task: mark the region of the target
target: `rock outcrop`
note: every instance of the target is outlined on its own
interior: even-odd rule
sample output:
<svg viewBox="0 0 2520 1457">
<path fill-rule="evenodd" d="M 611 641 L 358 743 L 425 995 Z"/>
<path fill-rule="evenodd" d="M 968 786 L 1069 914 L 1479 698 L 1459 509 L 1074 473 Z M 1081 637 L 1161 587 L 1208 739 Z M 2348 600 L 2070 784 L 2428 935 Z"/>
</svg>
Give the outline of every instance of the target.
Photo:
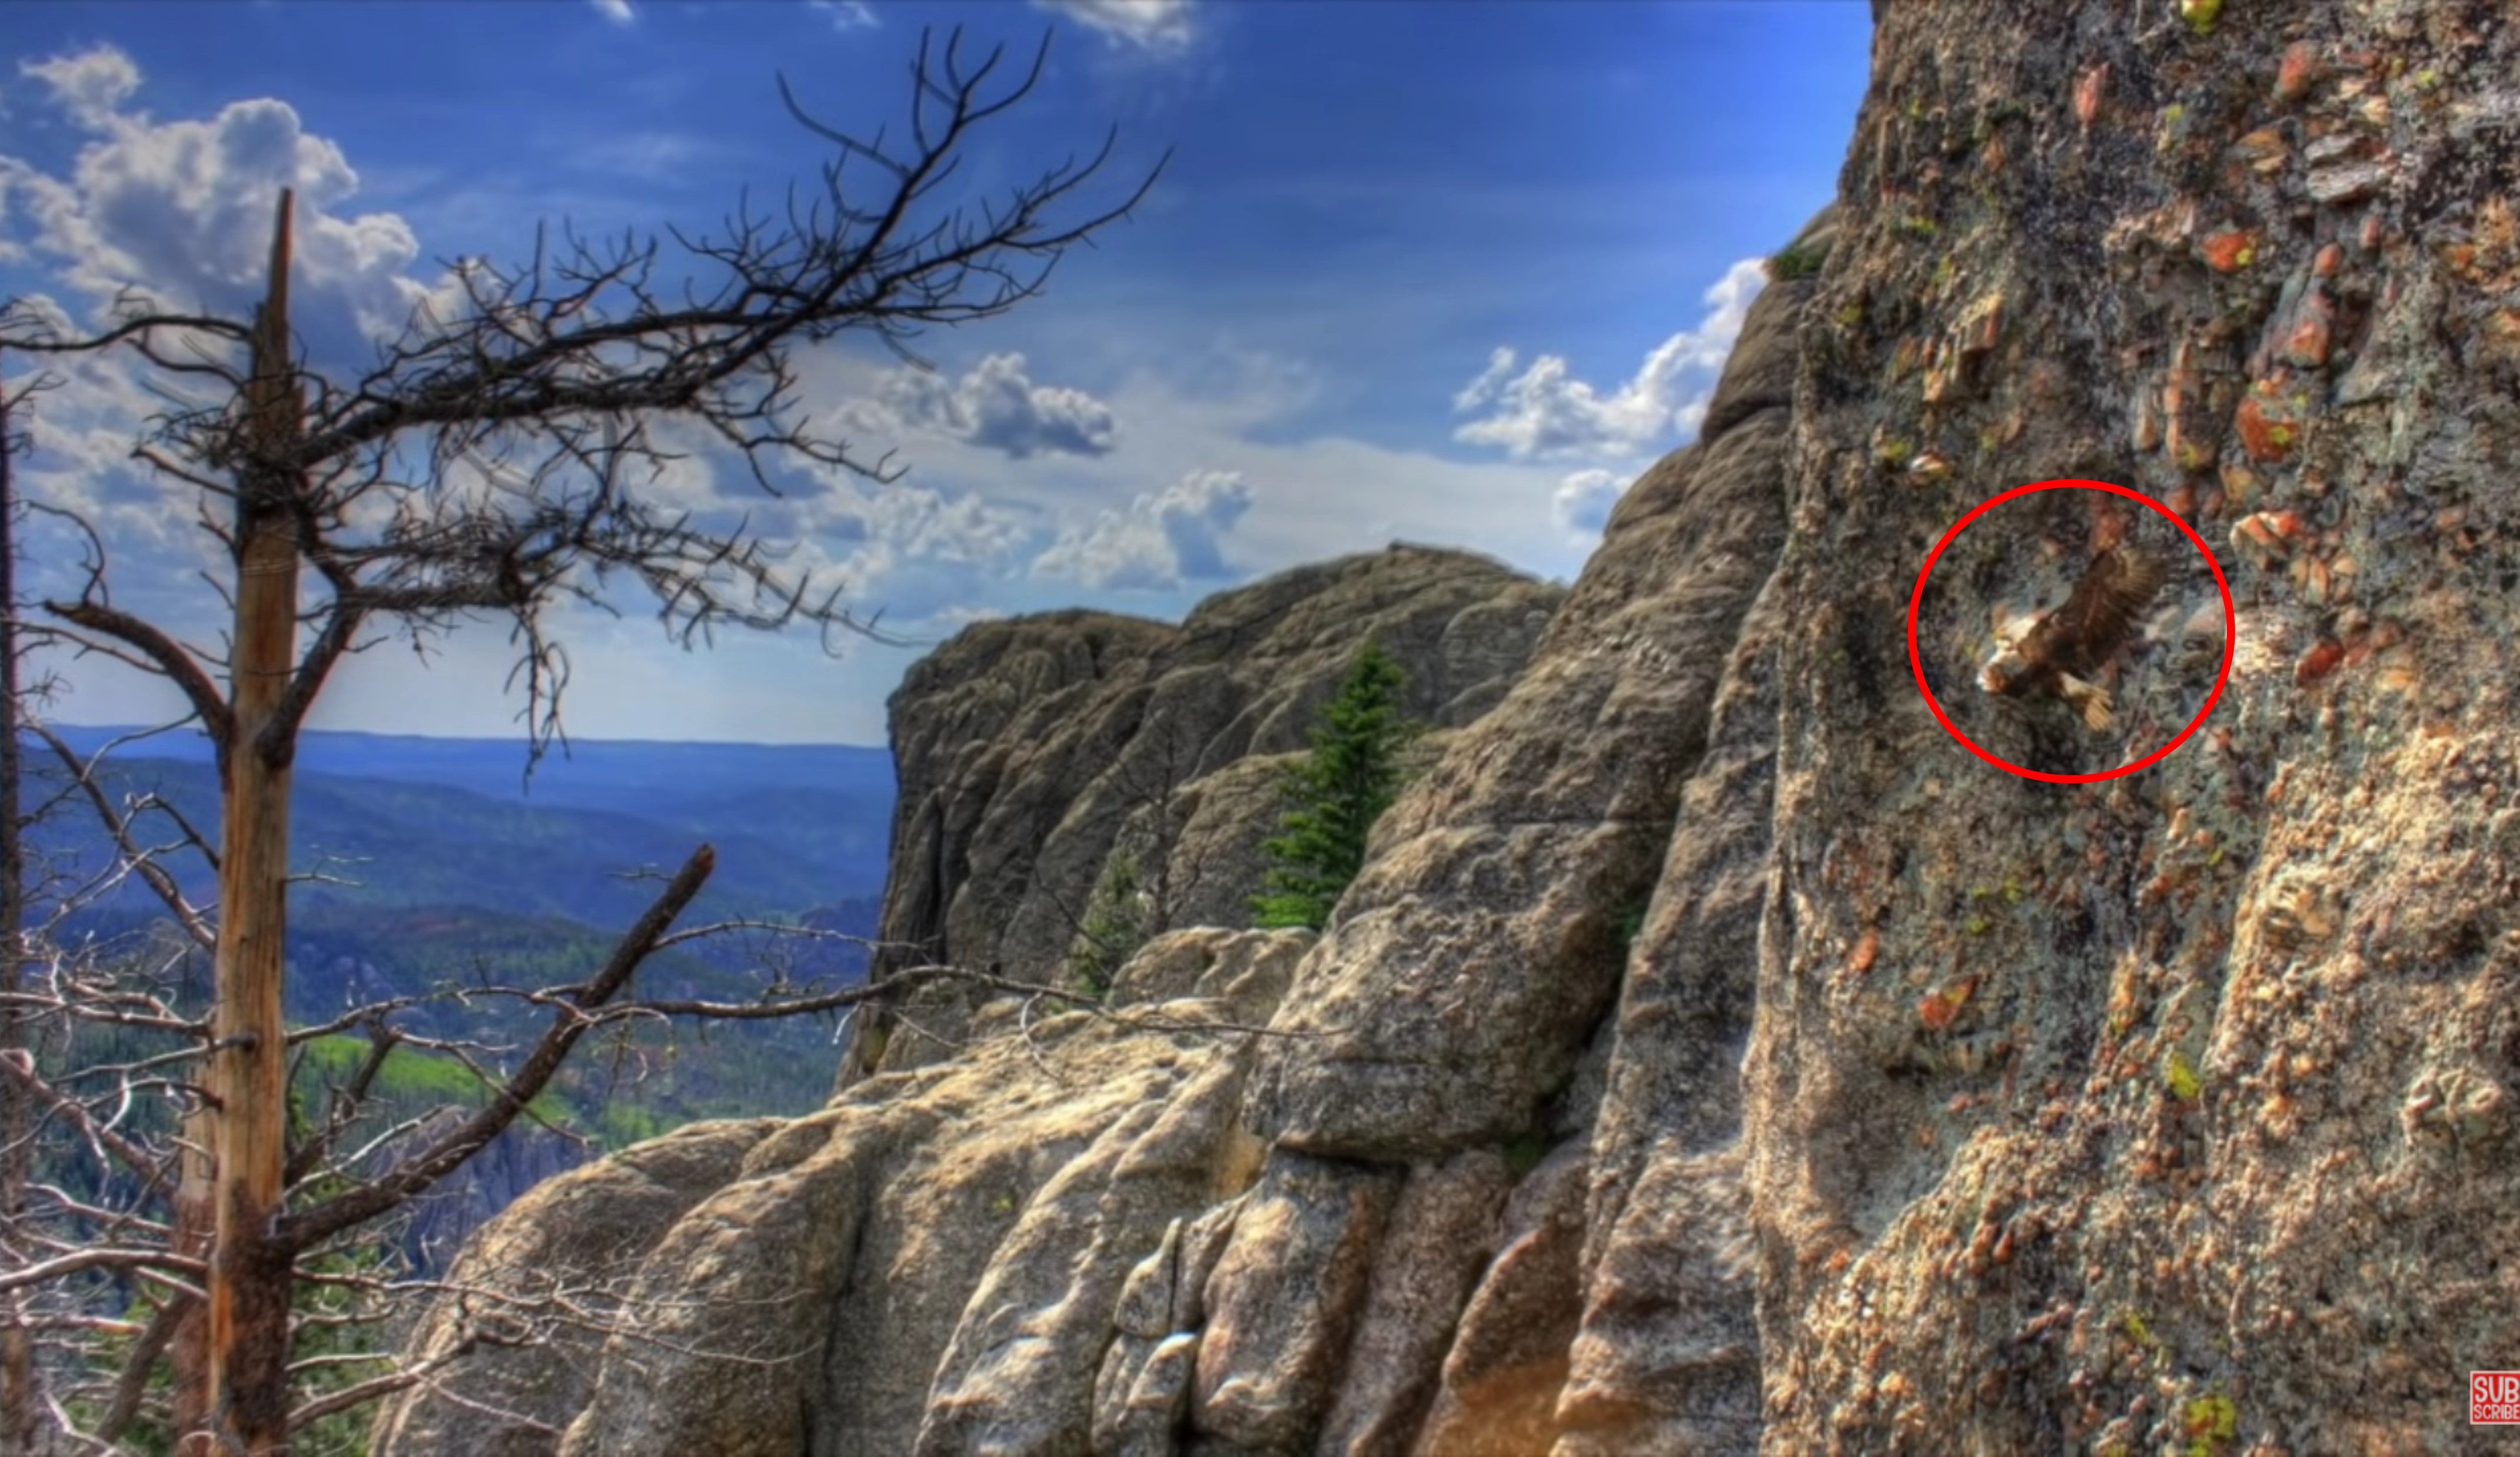
<svg viewBox="0 0 2520 1457">
<path fill-rule="evenodd" d="M 1112 1018 L 977 1005 L 915 1056 L 896 1042 L 824 1113 L 761 1139 L 736 1176 L 652 1242 L 634 1297 L 677 1313 L 665 1353 L 617 1337 L 594 1379 L 533 1408 L 579 1452 L 1544 1454 L 2445 1451 L 2466 1424 L 2463 1376 L 2520 1350 L 2520 1165 L 2510 1158 L 2520 1053 L 2520 829 L 2513 724 L 2520 502 L 2520 200 L 2511 163 L 2520 26 L 2482 3 L 2053 5 L 1881 4 L 1873 78 L 1841 188 L 1754 306 L 1696 442 L 1644 473 L 1518 673 L 1501 649 L 1425 690 L 1457 704 L 1442 751 L 1377 829 L 1370 861 L 1319 939 L 1191 929 L 1156 940 L 1119 974 Z M 888 929 L 945 954 L 1041 973 L 1067 940 L 1033 888 L 1090 886 L 1131 811 L 1105 781 L 1166 720 L 1196 724 L 1174 785 L 1231 803 L 1259 756 L 1292 748 L 1318 692 L 1152 623 L 1000 624 L 940 654 L 903 714 L 905 797 Z M 2053 595 L 2082 554 L 2129 534 L 2182 562 L 2160 616 L 2110 673 L 2118 719 L 2094 732 L 2054 703 L 1991 699 L 1971 679 L 2000 598 Z M 2002 490 L 2062 477 L 2131 486 L 2203 536 L 2211 566 L 2168 518 L 2105 493 L 2051 490 L 1998 507 L 1918 573 L 1956 521 Z M 1244 644 L 1298 641 L 1307 592 L 1269 582 L 1228 600 Z M 1508 595 L 1491 579 L 1418 617 L 1417 661 Z M 2145 770 L 2098 778 L 2171 742 L 2224 679 L 2218 569 L 2235 594 L 2228 677 L 2198 732 Z M 744 1338 L 789 1363 L 733 1365 L 714 1353 Z"/>
<path fill-rule="evenodd" d="M 1119 850 L 1139 865 L 1152 929 L 1248 923 L 1247 897 L 1261 887 L 1260 842 L 1276 830 L 1278 757 L 1305 749 L 1315 719 L 1363 641 L 1374 640 L 1407 669 L 1409 708 L 1440 733 L 1471 721 L 1504 696 L 1564 591 L 1463 552 L 1395 544 L 1386 550 L 1297 569 L 1205 600 L 1179 625 L 1095 613 L 1058 613 L 974 624 L 911 668 L 890 704 L 899 787 L 877 978 L 919 961 L 950 962 L 1026 980 L 1056 979 L 1107 862 Z M 878 1013 L 862 1020 L 841 1081 L 878 1068 L 899 1070 L 940 1054 L 973 1010 L 965 994 L 942 989 L 917 1003 L 907 1023 Z"/>
<path fill-rule="evenodd" d="M 1114 996 L 1109 1019 L 1073 1011 L 974 1039 L 966 1058 L 867 1079 L 805 1119 L 699 1125 L 555 1180 L 488 1226 L 454 1273 L 456 1281 L 516 1296 L 513 1302 L 444 1301 L 411 1347 L 425 1359 L 486 1324 L 553 1317 L 564 1341 L 488 1345 L 385 1413 L 377 1433 L 384 1452 L 864 1454 L 1082 1450 L 1097 1420 L 1097 1386 L 1125 1298 L 1156 1302 L 1131 1325 L 1162 1337 L 1189 1314 L 1240 1198 L 1257 1199 L 1258 1147 L 1233 1118 L 1255 1037 L 1225 1028 L 1266 1023 L 1311 933 L 1189 931 L 1158 939 L 1138 962 L 1178 981 L 1159 1002 Z M 1147 1401 L 1162 1396 L 1161 1382 L 1134 1381 Z M 554 1314 L 553 1290 L 571 1293 L 569 1311 Z"/>
<path fill-rule="evenodd" d="M 2507 9 L 2466 2 L 2028 7 L 1968 0 L 1883 7 L 1872 88 L 1843 180 L 1849 210 L 1806 331 L 1792 470 L 1794 525 L 1772 593 L 1805 619 L 1778 643 L 1776 791 L 1746 1108 L 1772 1449 L 2289 1452 L 2447 1450 L 2466 1439 L 2466 1376 L 2520 1349 L 2520 1166 L 2507 1154 L 2520 1054 L 2520 811 L 2514 811 L 2515 543 L 2520 543 L 2520 194 L 2514 194 L 2520 34 Z M 1924 549 L 1959 515 L 2007 485 L 2095 476 L 2147 492 L 2191 523 L 2222 557 L 2237 599 L 2236 661 L 2206 729 L 2153 769 L 2081 787 L 2025 781 L 1963 757 L 1926 711 L 1903 664 L 1903 621 Z M 1945 557 L 1918 631 L 1930 661 L 1960 685 L 1989 579 L 2086 523 L 2090 493 L 2053 493 Z M 2122 732 L 2073 737 L 2077 771 L 2105 771 L 2167 742 L 2190 712 L 2182 669 L 2157 646 L 2121 681 Z M 1883 458 L 1886 437 L 1952 463 L 1947 477 Z"/>
<path fill-rule="evenodd" d="M 779 1121 L 765 1118 L 697 1123 L 544 1182 L 476 1231 L 444 1278 L 474 1293 L 469 1298 L 441 1300 L 429 1309 L 404 1343 L 409 1362 L 435 1379 L 406 1389 L 383 1406 L 374 1434 L 377 1450 L 521 1457 L 553 1451 L 561 1424 L 589 1399 L 608 1324 L 622 1316 L 624 1295 L 645 1256 L 693 1207 L 733 1179 L 753 1148 Z"/>
<path fill-rule="evenodd" d="M 1315 718 L 1361 642 L 1373 638 L 1408 668 L 1411 708 L 1439 727 L 1459 727 L 1494 705 L 1528 658 L 1562 592 L 1484 559 L 1457 552 L 1395 544 L 1388 550 L 1296 569 L 1205 601 L 1179 625 L 1089 614 L 1056 614 L 976 624 L 914 666 L 895 695 L 892 732 L 900 783 L 892 873 L 884 904 L 884 939 L 911 942 L 931 956 L 1032 978 L 1053 969 L 1072 933 L 1068 907 L 1081 904 L 1123 824 L 1150 804 L 1181 796 L 1193 819 L 1206 778 L 1249 758 L 1302 751 Z M 1228 875 L 1184 889 L 1180 924 L 1221 924 L 1238 915 L 1256 877 Z M 1178 847 L 1185 879 L 1222 846 L 1186 834 Z M 1267 813 L 1242 822 L 1274 829 Z"/>
</svg>

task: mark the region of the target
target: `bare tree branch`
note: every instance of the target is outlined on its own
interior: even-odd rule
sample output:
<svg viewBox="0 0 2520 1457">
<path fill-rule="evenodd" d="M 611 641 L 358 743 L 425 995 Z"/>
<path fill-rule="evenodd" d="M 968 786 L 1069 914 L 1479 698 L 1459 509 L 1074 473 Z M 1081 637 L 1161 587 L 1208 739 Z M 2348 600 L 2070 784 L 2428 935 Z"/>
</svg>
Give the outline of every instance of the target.
<svg viewBox="0 0 2520 1457">
<path fill-rule="evenodd" d="M 93 1116 L 82 1104 L 64 1095 L 26 1066 L 22 1054 L 0 1058 L 0 1078 L 9 1082 L 19 1096 L 29 1100 L 47 1112 L 63 1116 L 74 1123 L 84 1138 L 112 1155 L 126 1170 L 152 1186 L 165 1176 L 164 1161 Z"/>
<path fill-rule="evenodd" d="M 445 1137 L 382 1177 L 283 1220 L 278 1240 L 286 1248 L 298 1251 L 390 1209 L 429 1187 L 498 1136 L 542 1091 L 592 1024 L 583 1014 L 603 1007 L 629 979 L 708 878 L 716 863 L 712 847 L 702 844 L 620 941 L 603 969 L 560 1011 L 536 1047 L 485 1107 Z"/>
<path fill-rule="evenodd" d="M 27 725 L 53 752 L 112 840 L 123 863 L 151 888 L 188 936 L 204 951 L 215 947 L 215 935 L 202 912 L 188 901 L 172 876 L 131 838 L 128 818 L 114 810 L 98 780 L 94 769 L 105 753 L 83 759 L 48 725 L 37 723 Z M 198 834 L 178 817 L 186 833 L 198 844 L 202 842 Z"/>
<path fill-rule="evenodd" d="M 356 1409 L 401 1389 L 430 1380 L 436 1372 L 471 1353 L 479 1341 L 468 1340 L 413 1363 L 304 1403 L 292 1412 L 288 1421 L 292 1430 L 301 1429 L 332 1415 Z"/>
<path fill-rule="evenodd" d="M 224 751 L 233 730 L 225 697 L 185 648 L 150 622 L 95 601 L 65 602 L 46 601 L 45 609 L 69 622 L 115 639 L 135 650 L 179 689 L 202 719 L 211 738 Z"/>
<path fill-rule="evenodd" d="M 199 1278 L 207 1272 L 202 1261 L 187 1259 L 162 1249 L 90 1247 L 0 1274 L 0 1293 L 40 1284 L 86 1270 L 101 1268 L 163 1271 Z"/>
</svg>

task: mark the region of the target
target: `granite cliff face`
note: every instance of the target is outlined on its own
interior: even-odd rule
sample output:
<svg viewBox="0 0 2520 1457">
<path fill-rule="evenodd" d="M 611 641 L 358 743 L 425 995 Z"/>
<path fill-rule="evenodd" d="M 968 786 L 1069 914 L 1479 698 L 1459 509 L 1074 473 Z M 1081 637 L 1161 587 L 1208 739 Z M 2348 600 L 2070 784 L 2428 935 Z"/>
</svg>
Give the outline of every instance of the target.
<svg viewBox="0 0 2520 1457">
<path fill-rule="evenodd" d="M 1493 706 L 1522 666 L 1563 591 L 1469 554 L 1395 544 L 1387 550 L 1293 569 L 1204 601 L 1179 625 L 1093 613 L 1052 614 L 971 626 L 913 667 L 891 701 L 891 733 L 900 784 L 877 978 L 918 961 L 948 962 L 1029 980 L 1055 979 L 1114 849 L 1131 854 L 1148 892 L 1150 929 L 1247 924 L 1246 898 L 1261 885 L 1260 842 L 1276 830 L 1275 760 L 1305 748 L 1312 725 L 1359 645 L 1371 637 L 1408 668 L 1411 711 L 1440 731 L 1461 726 Z M 939 1050 L 932 1033 L 961 1025 L 968 1000 L 942 992 L 914 1008 L 908 1041 L 891 1041 L 897 1018 L 867 1018 L 844 1065 L 843 1081 L 874 1066 L 901 1069 Z"/>
<path fill-rule="evenodd" d="M 2299 6 L 2025 7 L 1972 2 L 1884 7 L 1872 89 L 1842 184 L 1850 210 L 1806 328 L 1791 469 L 1793 527 L 1771 591 L 1804 617 L 1778 644 L 1776 784 L 1745 1107 L 1770 1445 L 1776 1449 L 2412 1451 L 2446 1449 L 2464 1433 L 2466 1375 L 2520 1346 L 2520 1167 L 2508 1154 L 2520 1032 L 2513 708 L 2520 344 L 2520 37 L 2507 8 L 2441 0 Z M 2205 731 L 2153 770 L 2079 789 L 2021 781 L 1957 756 L 1905 679 L 1900 627 L 1922 549 L 1963 511 L 2001 487 L 2064 475 L 2109 478 L 2180 510 L 2222 554 L 2239 603 L 2231 680 Z M 1920 640 L 1951 664 L 1982 611 L 1961 592 L 1928 603 Z M 2031 530 L 1994 532 L 1937 569 L 1961 587 L 2036 545 Z M 2082 750 L 2092 770 L 2166 739 L 2179 711 Z M 2120 688 L 2138 714 L 2180 675 L 2158 646 Z M 1948 477 L 1885 465 L 1885 435 L 1948 459 Z"/>
<path fill-rule="evenodd" d="M 743 1148 L 727 1182 L 669 1217 L 624 1217 L 609 1252 L 642 1318 L 568 1381 L 517 1384 L 501 1353 L 450 1367 L 452 1386 L 509 1378 L 518 1452 L 1042 1453 L 2319 1452 L 2447 1450 L 2465 1422 L 2463 1375 L 2520 1351 L 2520 1165 L 2510 1157 L 2520 1052 L 2520 805 L 2512 805 L 2520 424 L 2520 26 L 2489 4 L 1936 4 L 1880 6 L 1873 77 L 1841 189 L 1755 306 L 1698 439 L 1640 478 L 1527 656 L 1499 649 L 1450 689 L 1455 731 L 1377 831 L 1371 861 L 1321 937 L 1187 929 L 1156 939 L 1120 976 L 1113 1018 L 967 1006 L 928 1043 L 875 1037 L 828 1112 L 793 1123 L 680 1135 Z M 1088 885 L 1130 811 L 1097 788 L 1175 700 L 1201 703 L 1182 783 L 1207 786 L 1298 741 L 1306 698 L 1153 625 L 1073 618 L 992 625 L 943 651 L 900 711 L 905 791 L 887 930 L 930 955 L 1040 973 L 1066 943 L 1028 887 Z M 2087 785 L 2016 778 L 1970 756 L 1929 713 L 1908 662 L 1908 609 L 1926 554 L 1962 514 L 2007 487 L 2066 476 L 2149 494 L 2204 536 L 2235 594 L 2229 678 L 2200 732 L 2151 769 Z M 2072 777 L 2149 754 L 2202 706 L 2223 652 L 2212 571 L 2171 524 L 2112 496 L 2056 490 L 2001 507 L 1950 546 L 1918 605 L 1921 675 L 1959 728 L 1997 756 Z M 2052 703 L 1989 700 L 1971 682 L 1999 598 L 2053 599 L 2083 552 L 2127 533 L 2191 558 L 2113 677 L 2118 722 L 2094 734 Z M 540 1204 L 495 1225 L 475 1252 L 552 1248 Z M 1424 614 L 1451 625 L 1512 596 L 1491 581 Z M 552 1185 L 617 1177 L 639 1150 Z"/>
</svg>

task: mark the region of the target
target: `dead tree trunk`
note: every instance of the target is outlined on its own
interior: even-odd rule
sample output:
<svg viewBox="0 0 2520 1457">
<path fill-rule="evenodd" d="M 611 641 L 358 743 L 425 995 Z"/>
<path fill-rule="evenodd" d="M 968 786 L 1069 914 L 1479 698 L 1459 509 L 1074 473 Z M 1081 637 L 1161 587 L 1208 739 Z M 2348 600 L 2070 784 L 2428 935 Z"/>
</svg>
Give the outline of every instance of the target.
<svg viewBox="0 0 2520 1457">
<path fill-rule="evenodd" d="M 283 191 L 276 225 L 268 298 L 257 314 L 248 406 L 255 418 L 253 456 L 240 475 L 230 734 L 222 755 L 224 806 L 211 1088 L 215 1099 L 215 1238 L 209 1287 L 210 1380 L 215 1429 L 237 1450 L 255 1457 L 286 1451 L 289 1414 L 288 1368 L 292 1257 L 277 1238 L 286 1164 L 287 1048 L 282 986 L 292 734 L 268 733 L 295 666 L 298 549 L 292 484 L 277 465 L 302 423 L 303 404 L 291 367 L 288 299 L 292 194 Z"/>
</svg>

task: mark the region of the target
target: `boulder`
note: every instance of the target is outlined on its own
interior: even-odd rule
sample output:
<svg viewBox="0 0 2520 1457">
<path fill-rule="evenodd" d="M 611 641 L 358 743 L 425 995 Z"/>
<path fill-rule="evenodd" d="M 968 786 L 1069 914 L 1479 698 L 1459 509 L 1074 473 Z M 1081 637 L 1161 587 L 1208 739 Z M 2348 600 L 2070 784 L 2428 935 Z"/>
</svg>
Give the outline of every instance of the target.
<svg viewBox="0 0 2520 1457">
<path fill-rule="evenodd" d="M 696 1123 L 540 1184 L 475 1232 L 443 1279 L 474 1294 L 437 1301 L 419 1319 L 404 1344 L 407 1360 L 435 1370 L 432 1380 L 396 1393 L 380 1407 L 371 1442 L 377 1452 L 465 1452 L 489 1457 L 543 1457 L 558 1450 L 561 1431 L 590 1398 L 608 1325 L 633 1313 L 625 1299 L 643 1257 L 696 1206 L 735 1178 L 747 1154 L 779 1124 L 766 1118 Z"/>
<path fill-rule="evenodd" d="M 1031 981 L 1057 978 L 1115 846 L 1135 856 L 1151 904 L 1149 930 L 1248 924 L 1247 898 L 1261 887 L 1260 842 L 1275 832 L 1282 805 L 1275 770 L 1307 745 L 1318 714 L 1365 641 L 1378 642 L 1406 670 L 1409 709 L 1438 730 L 1466 724 L 1496 703 L 1530 653 L 1563 592 L 1487 559 L 1460 551 L 1397 544 L 1387 549 L 1295 569 L 1206 600 L 1177 625 L 1091 613 L 1057 613 L 973 624 L 912 667 L 889 703 L 899 788 L 876 978 L 920 961 L 948 961 Z M 914 1066 L 934 1050 L 915 1036 L 893 1057 L 887 1017 L 865 1018 L 841 1077 Z"/>
</svg>

